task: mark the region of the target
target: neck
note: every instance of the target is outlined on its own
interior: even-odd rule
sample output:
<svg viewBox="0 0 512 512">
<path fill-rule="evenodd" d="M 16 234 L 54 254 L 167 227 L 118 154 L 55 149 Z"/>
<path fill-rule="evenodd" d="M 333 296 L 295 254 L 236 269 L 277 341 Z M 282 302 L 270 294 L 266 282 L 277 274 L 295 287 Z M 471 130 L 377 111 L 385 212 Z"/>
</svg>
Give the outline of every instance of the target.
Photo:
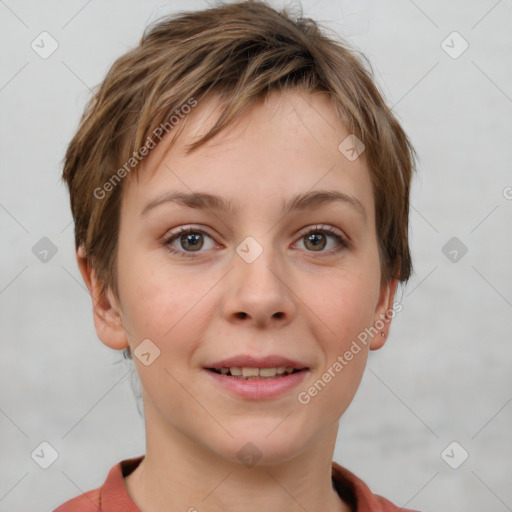
<svg viewBox="0 0 512 512">
<path fill-rule="evenodd" d="M 303 512 L 307 510 L 322 510 L 326 512 L 349 512 L 349 508 L 341 499 L 333 488 L 331 479 L 332 465 L 332 456 L 336 439 L 338 423 L 334 425 L 318 442 L 290 460 L 273 464 L 248 466 L 222 458 L 216 453 L 194 442 L 182 432 L 159 425 L 157 418 L 146 415 L 146 455 L 138 467 L 125 480 L 127 491 L 140 510 L 151 510 L 155 512 L 164 512 L 170 509 L 197 512 L 204 510 L 215 512 L 234 510 L 243 510 L 247 512 L 259 512 L 263 509 L 269 512 Z"/>
</svg>

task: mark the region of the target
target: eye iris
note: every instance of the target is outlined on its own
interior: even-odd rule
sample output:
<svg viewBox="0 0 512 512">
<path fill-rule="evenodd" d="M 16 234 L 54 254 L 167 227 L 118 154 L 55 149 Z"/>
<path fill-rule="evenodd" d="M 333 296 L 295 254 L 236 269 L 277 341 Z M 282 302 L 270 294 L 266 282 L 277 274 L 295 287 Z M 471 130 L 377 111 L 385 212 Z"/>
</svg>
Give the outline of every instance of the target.
<svg viewBox="0 0 512 512">
<path fill-rule="evenodd" d="M 181 242 L 183 247 L 187 249 L 194 248 L 198 248 L 200 249 L 202 247 L 203 243 L 202 238 L 200 241 L 200 234 L 198 233 L 188 233 L 181 236 Z M 192 246 L 188 247 L 187 248 L 187 244 L 193 244 Z M 186 243 L 183 243 L 185 239 Z M 201 243 L 198 245 L 199 241 Z"/>
<path fill-rule="evenodd" d="M 322 249 L 325 247 L 325 235 L 321 234 L 320 236 L 318 233 L 315 233 L 311 234 L 306 237 L 306 241 L 308 242 L 312 242 L 314 248 L 318 248 L 318 244 L 321 243 L 320 238 L 323 238 L 323 245 L 319 248 Z M 307 242 L 306 244 L 307 247 Z"/>
</svg>

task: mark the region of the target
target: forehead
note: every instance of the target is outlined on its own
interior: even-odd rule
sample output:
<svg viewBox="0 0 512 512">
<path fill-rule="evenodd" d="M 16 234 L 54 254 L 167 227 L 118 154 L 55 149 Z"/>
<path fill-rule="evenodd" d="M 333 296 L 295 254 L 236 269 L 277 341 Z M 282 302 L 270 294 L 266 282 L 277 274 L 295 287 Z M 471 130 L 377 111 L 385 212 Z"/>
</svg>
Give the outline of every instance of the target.
<svg viewBox="0 0 512 512">
<path fill-rule="evenodd" d="M 144 160 L 136 179 L 130 179 L 123 193 L 123 203 L 142 211 L 150 201 L 155 201 L 165 193 L 207 193 L 224 198 L 232 214 L 251 207 L 256 211 L 264 203 L 267 207 L 271 203 L 280 211 L 291 204 L 291 198 L 318 190 L 335 191 L 358 199 L 370 218 L 374 213 L 370 176 L 363 155 L 351 161 L 340 151 L 339 146 L 350 134 L 339 120 L 327 94 L 298 91 L 279 92 L 275 91 L 251 104 L 241 116 L 205 144 L 190 153 L 186 153 L 187 146 L 205 134 L 216 122 L 222 107 L 217 96 L 201 101 L 181 122 L 180 130 L 170 131 Z"/>
</svg>

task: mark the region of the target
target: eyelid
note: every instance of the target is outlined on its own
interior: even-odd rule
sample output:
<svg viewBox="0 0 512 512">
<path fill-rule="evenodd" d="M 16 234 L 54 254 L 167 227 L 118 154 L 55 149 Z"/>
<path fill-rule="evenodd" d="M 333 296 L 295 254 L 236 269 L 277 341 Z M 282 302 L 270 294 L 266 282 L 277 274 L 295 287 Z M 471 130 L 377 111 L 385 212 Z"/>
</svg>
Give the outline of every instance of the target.
<svg viewBox="0 0 512 512">
<path fill-rule="evenodd" d="M 333 232 L 340 236 L 348 243 L 351 239 L 344 232 L 334 226 L 322 224 L 316 224 L 312 225 L 306 225 L 297 232 L 296 237 L 300 238 L 315 230 L 324 230 Z M 208 228 L 200 225 L 188 224 L 166 232 L 162 239 L 165 241 L 179 234 L 195 230 L 208 234 L 211 238 L 215 238 L 213 234 L 209 232 Z"/>
<path fill-rule="evenodd" d="M 202 233 L 207 234 L 210 238 L 215 239 L 217 235 L 213 235 L 209 230 L 209 229 L 201 225 L 191 224 L 187 224 L 185 225 L 181 225 L 176 228 L 169 230 L 162 236 L 162 240 L 165 242 L 182 234 L 190 232 L 198 232 Z"/>
<path fill-rule="evenodd" d="M 321 224 L 314 224 L 312 225 L 308 225 L 298 231 L 297 236 L 298 237 L 304 236 L 316 230 L 321 231 L 325 231 L 329 232 L 334 233 L 338 235 L 348 242 L 349 238 L 345 234 L 344 232 L 337 228 L 331 225 Z"/>
</svg>

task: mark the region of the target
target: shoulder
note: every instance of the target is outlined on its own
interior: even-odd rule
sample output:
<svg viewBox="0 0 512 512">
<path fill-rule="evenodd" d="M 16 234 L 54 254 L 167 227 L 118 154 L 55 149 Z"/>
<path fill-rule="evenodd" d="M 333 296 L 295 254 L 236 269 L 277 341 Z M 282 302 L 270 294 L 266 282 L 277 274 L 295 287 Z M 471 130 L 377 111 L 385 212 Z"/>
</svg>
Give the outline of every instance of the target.
<svg viewBox="0 0 512 512">
<path fill-rule="evenodd" d="M 375 494 L 373 496 L 380 507 L 378 510 L 381 512 L 420 512 L 417 511 L 400 507 L 397 506 L 390 501 L 383 497 Z"/>
<path fill-rule="evenodd" d="M 397 506 L 385 498 L 376 494 L 373 494 L 364 481 L 359 478 L 347 469 L 333 461 L 332 466 L 332 477 L 334 485 L 338 493 L 352 508 L 353 512 L 419 512 L 413 510 L 400 507 Z"/>
<path fill-rule="evenodd" d="M 102 485 L 96 489 L 86 492 L 67 501 L 52 512 L 117 512 L 121 510 L 124 512 L 140 512 L 129 495 L 125 486 L 124 477 L 128 476 L 141 462 L 144 456 L 123 460 L 111 468 L 106 479 Z"/>
<path fill-rule="evenodd" d="M 86 492 L 81 495 L 67 501 L 54 510 L 54 512 L 97 512 L 101 510 L 100 493 L 100 488 Z"/>
</svg>

